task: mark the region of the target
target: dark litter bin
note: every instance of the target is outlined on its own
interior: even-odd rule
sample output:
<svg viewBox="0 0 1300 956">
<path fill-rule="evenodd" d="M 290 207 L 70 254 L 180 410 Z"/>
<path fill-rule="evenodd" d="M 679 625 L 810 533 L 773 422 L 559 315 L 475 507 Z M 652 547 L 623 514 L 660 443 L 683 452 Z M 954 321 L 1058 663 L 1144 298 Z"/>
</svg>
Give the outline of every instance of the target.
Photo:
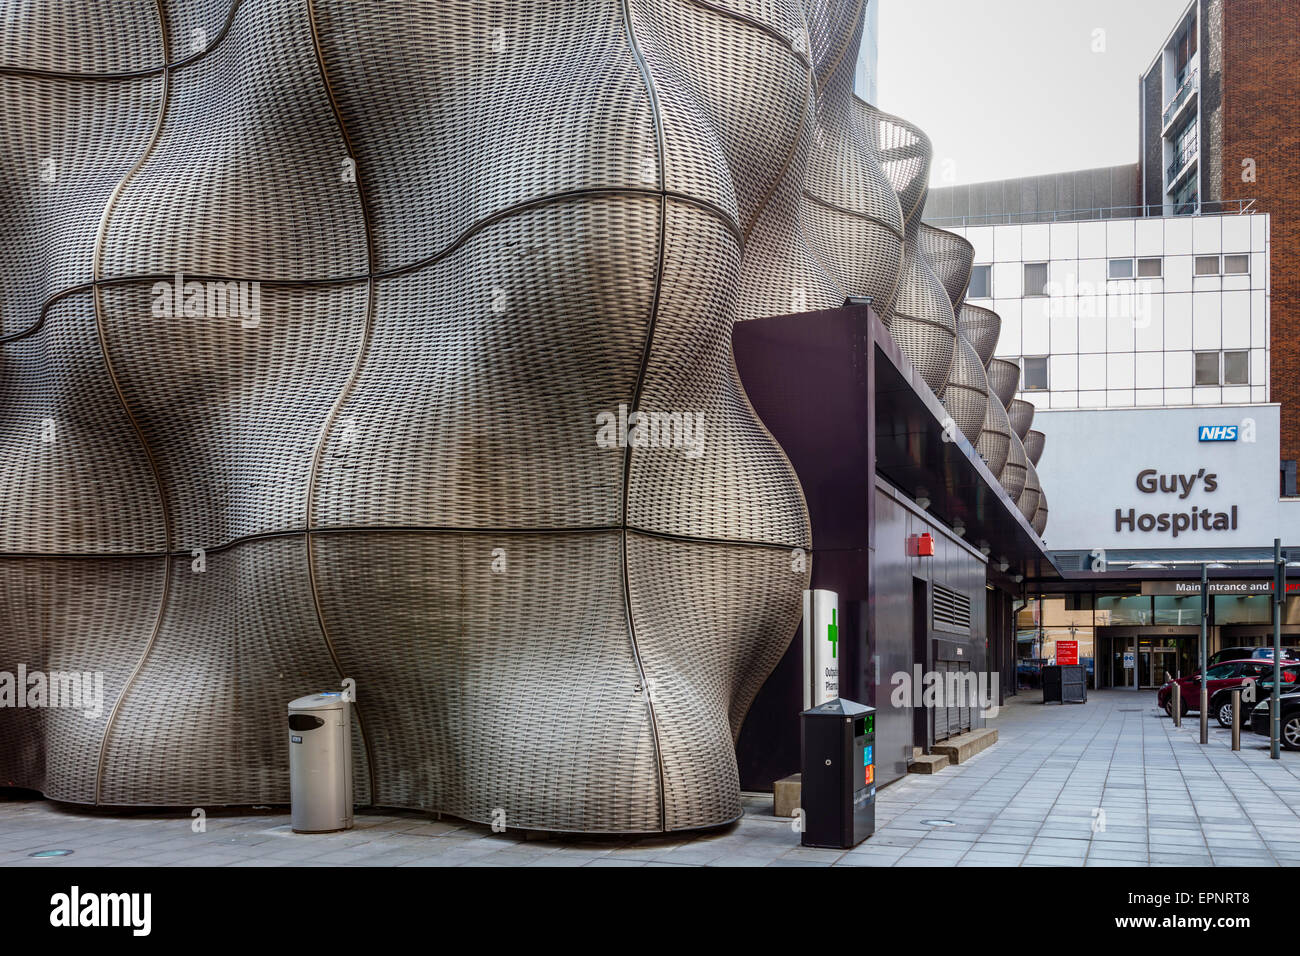
<svg viewBox="0 0 1300 956">
<path fill-rule="evenodd" d="M 862 842 L 874 832 L 876 795 L 874 749 L 875 739 L 874 708 L 838 698 L 801 713 L 802 759 L 801 800 L 804 817 L 801 843 L 805 846 L 849 849 Z"/>
<path fill-rule="evenodd" d="M 1050 665 L 1042 667 L 1043 702 L 1074 703 L 1087 703 L 1087 673 L 1084 665 Z"/>
</svg>

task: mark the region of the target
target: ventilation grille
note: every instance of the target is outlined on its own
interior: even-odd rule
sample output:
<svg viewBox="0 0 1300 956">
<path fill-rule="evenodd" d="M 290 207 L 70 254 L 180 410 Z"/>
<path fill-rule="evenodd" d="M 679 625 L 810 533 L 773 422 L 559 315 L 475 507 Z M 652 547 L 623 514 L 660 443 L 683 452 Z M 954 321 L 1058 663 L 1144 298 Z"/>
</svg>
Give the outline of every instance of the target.
<svg viewBox="0 0 1300 956">
<path fill-rule="evenodd" d="M 937 629 L 969 633 L 971 620 L 970 597 L 939 584 L 935 584 L 933 595 L 933 626 Z"/>
<path fill-rule="evenodd" d="M 1088 554 L 1083 552 L 1068 553 L 1060 552 L 1053 552 L 1053 557 L 1059 569 L 1075 571 L 1086 570 L 1088 566 Z"/>
</svg>

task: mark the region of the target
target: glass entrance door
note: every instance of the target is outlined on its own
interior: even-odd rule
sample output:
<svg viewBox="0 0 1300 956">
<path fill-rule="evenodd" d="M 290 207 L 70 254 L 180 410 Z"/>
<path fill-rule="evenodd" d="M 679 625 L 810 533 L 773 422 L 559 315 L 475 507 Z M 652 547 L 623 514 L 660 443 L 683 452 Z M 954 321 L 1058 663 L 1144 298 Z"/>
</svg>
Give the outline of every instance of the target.
<svg viewBox="0 0 1300 956">
<path fill-rule="evenodd" d="M 1138 666 L 1139 688 L 1155 688 L 1164 684 L 1168 676 L 1175 676 L 1179 674 L 1177 649 L 1170 647 L 1138 648 Z"/>
</svg>

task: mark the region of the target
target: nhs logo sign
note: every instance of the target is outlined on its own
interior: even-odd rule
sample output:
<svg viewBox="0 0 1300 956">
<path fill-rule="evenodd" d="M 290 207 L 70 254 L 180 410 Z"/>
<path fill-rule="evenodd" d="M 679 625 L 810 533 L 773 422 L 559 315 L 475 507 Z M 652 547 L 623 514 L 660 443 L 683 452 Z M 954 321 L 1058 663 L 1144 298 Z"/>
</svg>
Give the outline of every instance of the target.
<svg viewBox="0 0 1300 956">
<path fill-rule="evenodd" d="M 1238 438 L 1238 425 L 1201 425 L 1198 431 L 1198 441 L 1203 442 L 1235 442 Z"/>
</svg>

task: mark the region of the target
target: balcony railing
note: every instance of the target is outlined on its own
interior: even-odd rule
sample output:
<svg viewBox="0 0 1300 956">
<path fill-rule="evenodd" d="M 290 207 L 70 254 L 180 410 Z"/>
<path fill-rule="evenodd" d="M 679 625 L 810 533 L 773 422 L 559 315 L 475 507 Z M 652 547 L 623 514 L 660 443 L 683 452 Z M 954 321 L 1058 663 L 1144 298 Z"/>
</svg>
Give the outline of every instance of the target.
<svg viewBox="0 0 1300 956">
<path fill-rule="evenodd" d="M 1176 149 L 1176 153 L 1173 161 L 1166 171 L 1166 188 L 1170 188 L 1177 182 L 1179 175 L 1190 162 L 1198 156 L 1198 135 L 1194 132 L 1181 142 Z"/>
<path fill-rule="evenodd" d="M 1180 216 L 1198 212 L 1202 215 L 1243 215 L 1253 213 L 1256 199 L 1198 202 L 1175 205 L 1137 205 L 1075 209 L 996 213 L 939 218 L 924 218 L 927 224 L 940 228 L 962 228 L 980 226 L 1076 222 L 1151 217 Z"/>
<path fill-rule="evenodd" d="M 1162 127 L 1167 128 L 1171 120 L 1190 96 L 1198 87 L 1198 69 L 1193 69 L 1185 77 L 1163 112 Z"/>
</svg>

